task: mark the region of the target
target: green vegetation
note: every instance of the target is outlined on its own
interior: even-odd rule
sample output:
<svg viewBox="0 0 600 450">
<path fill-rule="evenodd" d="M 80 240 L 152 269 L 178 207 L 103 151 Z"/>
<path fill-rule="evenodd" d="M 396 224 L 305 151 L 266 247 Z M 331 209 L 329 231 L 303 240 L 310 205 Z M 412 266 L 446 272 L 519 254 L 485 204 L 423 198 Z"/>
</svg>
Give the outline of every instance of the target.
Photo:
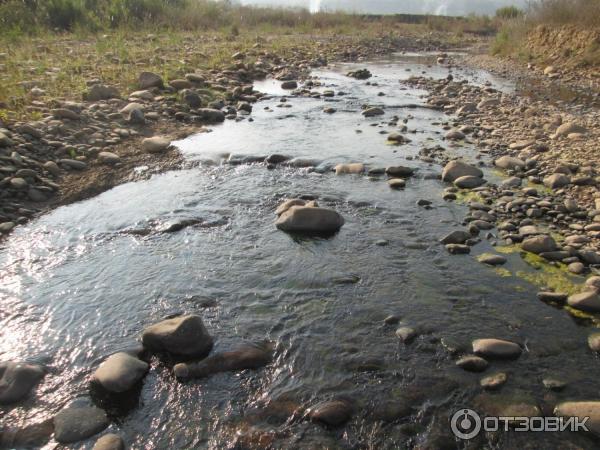
<svg viewBox="0 0 600 450">
<path fill-rule="evenodd" d="M 514 6 L 509 6 L 498 9 L 496 12 L 496 17 L 503 20 L 507 20 L 519 18 L 524 16 L 524 12 L 520 9 Z"/>
</svg>

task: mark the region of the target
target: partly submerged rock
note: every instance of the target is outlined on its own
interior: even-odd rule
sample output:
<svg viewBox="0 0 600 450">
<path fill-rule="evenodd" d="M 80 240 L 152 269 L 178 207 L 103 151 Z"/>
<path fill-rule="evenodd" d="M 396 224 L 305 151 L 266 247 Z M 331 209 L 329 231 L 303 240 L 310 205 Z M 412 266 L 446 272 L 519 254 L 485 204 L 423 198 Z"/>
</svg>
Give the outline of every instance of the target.
<svg viewBox="0 0 600 450">
<path fill-rule="evenodd" d="M 151 351 L 160 352 L 166 352 L 174 355 L 186 357 L 202 357 L 207 355 L 213 347 L 213 341 L 205 327 L 201 318 L 196 315 L 187 315 L 166 320 L 153 325 L 144 330 L 142 336 L 142 341 L 145 348 Z"/>
<path fill-rule="evenodd" d="M 318 207 L 298 206 L 291 206 L 288 210 L 281 214 L 276 223 L 278 229 L 289 232 L 313 235 L 326 235 L 336 233 L 344 224 L 344 218 L 336 211 Z"/>
</svg>

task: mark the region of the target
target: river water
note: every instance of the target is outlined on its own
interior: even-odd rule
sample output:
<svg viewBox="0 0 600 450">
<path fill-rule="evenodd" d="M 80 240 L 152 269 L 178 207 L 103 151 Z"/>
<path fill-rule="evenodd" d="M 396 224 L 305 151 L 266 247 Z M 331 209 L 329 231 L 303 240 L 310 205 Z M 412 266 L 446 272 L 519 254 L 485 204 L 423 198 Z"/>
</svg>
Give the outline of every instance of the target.
<svg viewBox="0 0 600 450">
<path fill-rule="evenodd" d="M 420 148 L 442 144 L 444 114 L 425 108 L 406 108 L 423 102 L 424 93 L 398 82 L 412 75 L 447 76 L 449 69 L 431 64 L 431 55 L 405 55 L 361 65 L 338 65 L 314 72 L 325 89 L 346 93 L 332 98 L 289 98 L 282 104 L 279 83 L 267 80 L 254 87 L 273 96 L 255 105 L 251 121 L 229 122 L 177 143 L 187 158 L 202 162 L 195 168 L 157 175 L 146 181 L 125 184 L 89 200 L 62 207 L 16 230 L 1 246 L 0 359 L 42 361 L 51 370 L 29 400 L 16 407 L 1 410 L 0 420 L 7 425 L 35 422 L 51 416 L 72 399 L 89 394 L 89 376 L 106 356 L 134 345 L 145 326 L 181 312 L 201 314 L 220 351 L 243 342 L 269 340 L 275 343 L 275 361 L 261 370 L 213 375 L 207 379 L 178 383 L 167 365 L 154 358 L 139 393 L 122 408 L 111 408 L 111 430 L 120 433 L 132 448 L 385 448 L 465 448 L 465 444 L 449 442 L 449 418 L 459 407 L 521 403 L 538 405 L 546 413 L 558 399 L 597 399 L 599 362 L 585 346 L 592 325 L 536 300 L 538 287 L 518 276 L 503 276 L 476 261 L 475 255 L 494 250 L 486 241 L 475 246 L 471 255 L 450 256 L 438 240 L 450 231 L 460 228 L 468 206 L 441 200 L 444 184 L 433 177 L 442 168 L 416 159 Z M 403 191 L 390 190 L 384 179 L 284 167 L 269 170 L 262 164 L 224 164 L 228 155 L 267 155 L 275 153 L 319 160 L 321 169 L 340 162 L 365 162 L 371 167 L 406 165 L 419 169 Z M 339 233 L 328 239 L 295 238 L 274 228 L 274 210 L 283 199 L 300 195 L 314 195 L 322 206 L 337 209 L 347 221 Z M 468 353 L 471 340 L 486 337 L 506 338 L 521 343 L 526 350 L 518 361 L 493 363 L 487 373 L 508 372 L 509 381 L 496 393 L 482 393 L 479 383 L 480 376 L 455 367 L 456 354 Z M 597 444 L 580 434 L 508 433 L 483 436 L 476 446 L 496 448 L 593 448 Z M 333 430 L 294 417 L 291 412 L 337 396 L 351 398 L 358 408 L 346 426 Z M 407 119 L 411 143 L 400 147 L 386 145 L 387 124 L 394 115 Z M 399 342 L 394 327 L 382 322 L 390 314 L 399 315 L 402 324 L 418 329 L 420 336 L 407 346 Z M 512 85 L 487 73 L 453 70 L 454 76 L 509 91 Z M 158 229 L 180 219 L 200 219 L 203 223 L 174 233 L 131 233 L 140 229 Z M 410 413 L 389 424 L 376 418 L 389 403 L 409 404 Z M 511 253 L 503 275 L 535 271 L 516 253 Z M 362 104 L 383 105 L 387 115 L 366 120 L 360 113 Z M 373 73 L 370 84 L 343 76 L 348 70 L 366 67 Z M 569 382 L 564 392 L 551 393 L 541 383 L 548 376 Z M 450 150 L 474 162 L 475 150 L 467 146 Z M 432 200 L 432 210 L 417 206 L 418 199 Z M 69 448 L 92 448 L 94 438 Z M 321 112 L 328 105 L 338 110 L 332 115 Z M 206 299 L 216 300 L 216 306 L 206 307 Z"/>
</svg>

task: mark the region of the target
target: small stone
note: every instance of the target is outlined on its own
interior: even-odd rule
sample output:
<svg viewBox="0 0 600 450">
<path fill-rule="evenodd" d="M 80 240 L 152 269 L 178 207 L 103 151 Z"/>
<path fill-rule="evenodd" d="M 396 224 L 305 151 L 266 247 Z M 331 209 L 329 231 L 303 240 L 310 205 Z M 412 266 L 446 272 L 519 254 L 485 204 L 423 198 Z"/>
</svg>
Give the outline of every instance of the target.
<svg viewBox="0 0 600 450">
<path fill-rule="evenodd" d="M 588 337 L 588 344 L 591 350 L 595 352 L 600 352 L 600 333 L 594 333 Z"/>
<path fill-rule="evenodd" d="M 398 338 L 400 338 L 401 341 L 406 344 L 411 342 L 417 335 L 418 334 L 416 330 L 410 327 L 402 327 L 397 329 L 395 333 Z"/>
<path fill-rule="evenodd" d="M 538 292 L 537 295 L 538 299 L 544 302 L 550 303 L 554 303 L 563 304 L 567 301 L 568 295 L 563 293 L 547 292 Z"/>
<path fill-rule="evenodd" d="M 340 426 L 349 421 L 353 413 L 353 408 L 349 401 L 343 400 L 333 400 L 320 403 L 316 405 L 308 410 L 308 417 L 313 421 L 322 423 L 334 427 Z"/>
<path fill-rule="evenodd" d="M 381 115 L 385 114 L 385 112 L 382 108 L 376 107 L 371 107 L 373 108 L 368 108 L 361 113 L 365 117 L 372 117 Z"/>
<path fill-rule="evenodd" d="M 465 134 L 458 130 L 452 130 L 448 132 L 447 132 L 445 136 L 446 140 L 462 140 L 466 138 Z"/>
<path fill-rule="evenodd" d="M 458 178 L 465 176 L 474 176 L 479 178 L 483 177 L 483 172 L 479 169 L 471 165 L 465 163 L 461 161 L 450 161 L 444 168 L 442 174 L 442 180 L 448 182 L 454 182 Z"/>
<path fill-rule="evenodd" d="M 154 87 L 161 88 L 164 86 L 163 79 L 158 75 L 154 73 L 150 72 L 143 72 L 139 75 L 138 82 L 139 88 L 143 90 L 149 89 Z"/>
<path fill-rule="evenodd" d="M 410 177 L 413 175 L 415 170 L 413 168 L 402 166 L 393 166 L 391 167 L 387 167 L 385 172 L 388 176 L 393 177 L 405 178 Z"/>
<path fill-rule="evenodd" d="M 4 233 L 2 234 L 9 233 L 16 225 L 14 222 L 10 221 L 8 222 L 6 222 L 0 223 L 0 233 Z"/>
<path fill-rule="evenodd" d="M 344 224 L 344 218 L 336 211 L 323 208 L 307 206 L 293 206 L 280 215 L 276 222 L 276 227 L 283 231 L 295 233 L 312 234 L 318 235 L 319 234 L 327 235 L 336 233 Z"/>
<path fill-rule="evenodd" d="M 100 84 L 94 84 L 89 90 L 88 92 L 84 93 L 83 97 L 85 101 L 94 102 L 102 100 L 106 100 L 120 97 L 120 93 L 116 87 Z"/>
<path fill-rule="evenodd" d="M 488 358 L 501 359 L 516 359 L 521 355 L 522 351 L 521 347 L 516 343 L 509 341 L 492 338 L 486 339 L 478 339 L 472 342 L 473 352 L 477 355 Z"/>
<path fill-rule="evenodd" d="M 103 163 L 105 164 L 112 165 L 119 163 L 121 159 L 117 154 L 110 152 L 100 152 L 98 155 L 98 159 Z"/>
<path fill-rule="evenodd" d="M 486 183 L 486 180 L 478 177 L 472 176 L 464 176 L 457 178 L 454 182 L 455 186 L 461 189 L 472 189 L 480 186 Z"/>
<path fill-rule="evenodd" d="M 503 156 L 499 158 L 494 162 L 496 167 L 506 170 L 515 170 L 525 168 L 525 162 L 521 159 L 509 156 Z"/>
<path fill-rule="evenodd" d="M 563 174 L 559 173 L 555 173 L 543 179 L 543 184 L 547 187 L 551 189 L 558 189 L 567 185 L 571 182 L 569 177 Z"/>
<path fill-rule="evenodd" d="M 496 374 L 485 377 L 480 380 L 480 384 L 484 389 L 491 390 L 495 390 L 499 388 L 506 383 L 508 377 L 506 373 L 501 372 Z"/>
<path fill-rule="evenodd" d="M 444 237 L 440 241 L 443 245 L 450 244 L 464 244 L 467 240 L 471 239 L 472 235 L 465 231 L 459 230 L 455 230 Z"/>
<path fill-rule="evenodd" d="M 506 264 L 507 260 L 505 256 L 494 254 L 490 254 L 486 253 L 481 255 L 477 258 L 479 262 L 485 264 L 494 266 Z"/>
<path fill-rule="evenodd" d="M 552 378 L 544 378 L 542 381 L 545 388 L 546 388 L 553 391 L 560 391 L 564 389 L 566 387 L 567 383 L 561 380 L 556 379 Z"/>
<path fill-rule="evenodd" d="M 579 402 L 565 402 L 557 405 L 554 411 L 555 416 L 562 417 L 577 417 L 582 420 L 587 417 L 586 425 L 589 430 L 596 435 L 600 435 L 600 401 L 583 401 Z"/>
<path fill-rule="evenodd" d="M 470 252 L 470 248 L 468 245 L 458 244 L 446 244 L 446 249 L 449 253 L 454 255 L 459 254 L 469 254 Z"/>
<path fill-rule="evenodd" d="M 399 323 L 400 319 L 400 317 L 395 315 L 392 315 L 388 316 L 384 319 L 384 323 L 387 325 L 393 325 Z"/>
<path fill-rule="evenodd" d="M 296 81 L 292 80 L 290 80 L 282 82 L 281 87 L 282 89 L 287 90 L 292 90 L 297 88 L 298 87 L 298 83 Z"/>
<path fill-rule="evenodd" d="M 461 358 L 457 360 L 456 365 L 461 368 L 467 371 L 474 372 L 482 372 L 486 370 L 489 364 L 486 360 L 478 356 L 473 355 L 469 355 Z"/>
<path fill-rule="evenodd" d="M 103 436 L 97 440 L 92 450 L 125 450 L 125 446 L 123 440 L 119 435 L 110 433 Z"/>
<path fill-rule="evenodd" d="M 392 189 L 401 189 L 405 187 L 406 186 L 406 182 L 404 179 L 400 178 L 394 178 L 387 181 L 388 186 Z"/>
</svg>

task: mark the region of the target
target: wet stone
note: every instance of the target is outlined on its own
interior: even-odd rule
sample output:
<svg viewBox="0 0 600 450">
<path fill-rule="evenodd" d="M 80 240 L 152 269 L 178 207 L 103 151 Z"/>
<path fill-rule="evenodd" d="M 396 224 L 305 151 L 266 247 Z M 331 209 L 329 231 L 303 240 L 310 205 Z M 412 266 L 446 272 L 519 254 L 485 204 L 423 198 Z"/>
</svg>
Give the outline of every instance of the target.
<svg viewBox="0 0 600 450">
<path fill-rule="evenodd" d="M 473 355 L 468 355 L 470 356 L 465 356 L 457 360 L 456 365 L 461 368 L 467 371 L 474 372 L 482 372 L 486 370 L 489 364 L 486 360 L 480 357 Z"/>
<path fill-rule="evenodd" d="M 353 414 L 353 406 L 349 401 L 343 400 L 334 400 L 330 401 L 326 401 L 318 404 L 308 410 L 308 416 L 312 421 L 322 423 L 334 427 L 341 426 L 350 420 Z"/>
<path fill-rule="evenodd" d="M 508 378 L 507 374 L 501 372 L 496 374 L 485 377 L 480 380 L 480 384 L 484 389 L 489 390 L 498 390 L 501 386 L 505 384 Z"/>
<path fill-rule="evenodd" d="M 202 357 L 209 353 L 213 345 L 213 341 L 211 337 L 208 333 L 200 317 L 193 315 L 188 315 L 170 319 L 160 322 L 145 329 L 142 334 L 142 340 L 144 347 L 151 351 L 164 352 L 186 357 Z"/>
<path fill-rule="evenodd" d="M 509 341 L 491 338 L 486 339 L 478 339 L 473 341 L 472 345 L 474 353 L 483 357 L 497 359 L 516 359 L 521 355 L 522 351 L 521 347 L 516 343 Z"/>
<path fill-rule="evenodd" d="M 122 438 L 119 435 L 110 433 L 112 434 L 107 434 L 99 438 L 96 442 L 92 450 L 125 450 L 125 445 Z"/>
<path fill-rule="evenodd" d="M 0 404 L 8 404 L 20 401 L 35 387 L 45 374 L 44 368 L 31 364 L 15 362 L 4 362 L 0 364 Z"/>
<path fill-rule="evenodd" d="M 104 411 L 98 408 L 90 406 L 70 406 L 60 411 L 54 418 L 55 434 L 55 439 L 59 442 L 65 444 L 77 442 L 88 438 L 100 432 L 108 427 L 109 423 L 108 419 Z"/>
<path fill-rule="evenodd" d="M 471 249 L 468 245 L 458 244 L 448 244 L 445 246 L 447 251 L 451 254 L 455 255 L 460 254 L 469 254 Z"/>
<path fill-rule="evenodd" d="M 418 334 L 416 330 L 414 328 L 408 327 L 402 327 L 397 329 L 395 333 L 398 338 L 404 343 L 407 344 L 409 343 L 416 338 Z"/>
</svg>

